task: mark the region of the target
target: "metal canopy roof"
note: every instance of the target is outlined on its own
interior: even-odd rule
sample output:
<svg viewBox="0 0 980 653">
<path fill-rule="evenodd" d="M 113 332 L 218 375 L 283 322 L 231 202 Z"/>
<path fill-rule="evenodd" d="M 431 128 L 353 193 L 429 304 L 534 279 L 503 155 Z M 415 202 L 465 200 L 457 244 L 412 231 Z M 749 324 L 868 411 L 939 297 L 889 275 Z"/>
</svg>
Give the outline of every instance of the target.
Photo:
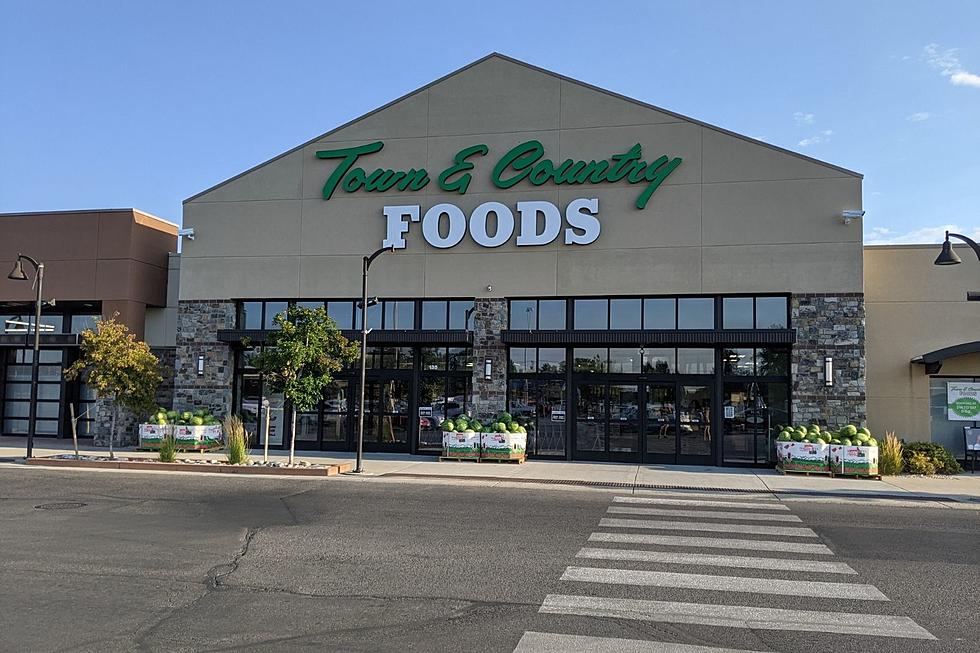
<svg viewBox="0 0 980 653">
<path fill-rule="evenodd" d="M 963 355 L 980 352 L 980 341 L 972 341 L 940 349 L 917 356 L 911 359 L 911 363 L 925 365 L 927 374 L 937 374 L 940 370 L 945 360 Z"/>
</svg>

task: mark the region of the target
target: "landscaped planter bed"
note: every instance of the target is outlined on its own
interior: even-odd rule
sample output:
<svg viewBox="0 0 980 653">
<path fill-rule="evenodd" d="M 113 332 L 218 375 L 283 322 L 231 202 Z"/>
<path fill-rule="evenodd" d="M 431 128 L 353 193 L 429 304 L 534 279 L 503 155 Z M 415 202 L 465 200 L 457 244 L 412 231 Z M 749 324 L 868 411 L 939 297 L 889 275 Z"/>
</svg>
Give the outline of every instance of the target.
<svg viewBox="0 0 980 653">
<path fill-rule="evenodd" d="M 77 458 L 72 454 L 62 454 L 53 456 L 31 458 L 26 461 L 28 465 L 132 470 L 141 471 L 168 471 L 268 475 L 311 476 L 331 476 L 351 471 L 354 463 L 346 463 L 323 465 L 303 462 L 290 467 L 285 463 L 271 462 L 267 463 L 255 462 L 244 465 L 233 465 L 215 460 L 185 460 L 168 463 L 140 458 L 117 457 L 113 460 L 106 457 L 84 456 Z"/>
</svg>

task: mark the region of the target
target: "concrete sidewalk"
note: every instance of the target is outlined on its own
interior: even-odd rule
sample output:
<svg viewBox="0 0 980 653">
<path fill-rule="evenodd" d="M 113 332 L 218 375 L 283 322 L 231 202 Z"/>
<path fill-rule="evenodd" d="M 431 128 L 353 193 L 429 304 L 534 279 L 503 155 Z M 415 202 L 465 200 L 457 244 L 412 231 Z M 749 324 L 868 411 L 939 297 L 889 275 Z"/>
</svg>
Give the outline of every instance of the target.
<svg viewBox="0 0 980 653">
<path fill-rule="evenodd" d="M 637 464 L 548 461 L 530 461 L 522 465 L 497 463 L 440 462 L 433 458 L 400 454 L 372 454 L 365 455 L 365 470 L 370 477 L 494 480 L 502 482 L 534 482 L 578 484 L 622 484 L 629 487 L 659 486 L 680 488 L 832 495 L 919 499 L 980 504 L 980 474 L 965 473 L 957 476 L 909 476 L 885 477 L 882 481 L 824 476 L 783 475 L 771 469 L 755 469 Z M 354 458 L 354 453 L 342 452 L 297 451 L 297 459 L 320 463 L 348 462 Z M 55 455 L 73 451 L 70 440 L 35 439 L 34 456 Z M 0 458 L 23 458 L 25 439 L 4 437 L 0 441 Z M 132 448 L 116 450 L 126 456 L 156 458 L 156 452 L 135 452 Z M 80 446 L 80 453 L 105 455 L 108 450 L 88 444 Z M 222 453 L 179 455 L 183 458 L 222 459 Z M 270 451 L 270 459 L 283 462 L 289 455 L 281 450 Z M 252 457 L 262 457 L 262 449 L 253 449 Z"/>
</svg>

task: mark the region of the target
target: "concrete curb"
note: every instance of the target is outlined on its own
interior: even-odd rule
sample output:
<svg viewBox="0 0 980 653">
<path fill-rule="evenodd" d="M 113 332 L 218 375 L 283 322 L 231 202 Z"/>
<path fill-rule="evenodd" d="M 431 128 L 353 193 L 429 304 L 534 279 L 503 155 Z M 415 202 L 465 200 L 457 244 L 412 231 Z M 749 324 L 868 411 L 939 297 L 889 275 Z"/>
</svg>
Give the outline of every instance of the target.
<svg viewBox="0 0 980 653">
<path fill-rule="evenodd" d="M 128 471 L 160 471 L 194 473 L 217 473 L 249 475 L 304 476 L 324 477 L 333 476 L 352 471 L 353 463 L 332 464 L 321 468 L 302 468 L 244 466 L 220 464 L 167 463 L 156 461 L 142 462 L 134 460 L 121 459 L 113 461 L 74 460 L 55 458 L 32 458 L 25 461 L 28 466 L 127 470 Z"/>
</svg>

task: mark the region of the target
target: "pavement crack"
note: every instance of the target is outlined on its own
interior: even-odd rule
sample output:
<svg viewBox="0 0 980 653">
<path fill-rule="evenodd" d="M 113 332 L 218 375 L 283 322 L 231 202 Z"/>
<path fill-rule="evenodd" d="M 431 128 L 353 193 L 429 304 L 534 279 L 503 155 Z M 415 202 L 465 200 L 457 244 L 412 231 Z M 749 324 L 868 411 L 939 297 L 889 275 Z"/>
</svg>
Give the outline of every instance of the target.
<svg viewBox="0 0 980 653">
<path fill-rule="evenodd" d="M 223 585 L 223 581 L 237 570 L 247 552 L 254 538 L 261 529 L 260 527 L 252 527 L 247 529 L 243 537 L 242 544 L 238 552 L 232 560 L 228 563 L 220 564 L 213 567 L 207 572 L 205 579 L 205 583 L 210 590 L 218 589 Z"/>
</svg>

